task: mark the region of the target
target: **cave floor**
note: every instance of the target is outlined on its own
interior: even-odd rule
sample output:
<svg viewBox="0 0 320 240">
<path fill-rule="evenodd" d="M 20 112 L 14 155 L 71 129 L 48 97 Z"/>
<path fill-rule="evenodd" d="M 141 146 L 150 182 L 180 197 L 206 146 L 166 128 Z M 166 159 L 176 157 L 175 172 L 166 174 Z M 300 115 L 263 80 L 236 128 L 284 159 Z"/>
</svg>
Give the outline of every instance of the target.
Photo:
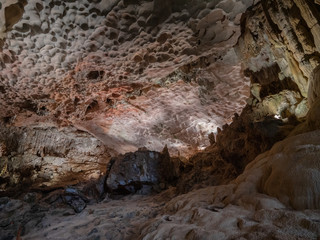
<svg viewBox="0 0 320 240">
<path fill-rule="evenodd" d="M 1 232 L 0 239 L 13 239 L 20 230 L 21 238 L 16 239 L 146 239 L 302 239 L 319 239 L 320 229 L 320 210 L 295 211 L 285 207 L 277 200 L 266 195 L 260 194 L 251 197 L 258 199 L 261 205 L 251 206 L 248 199 L 242 199 L 242 204 L 223 204 L 223 200 L 218 200 L 217 191 L 224 191 L 219 193 L 221 197 L 231 188 L 227 186 L 207 187 L 177 196 L 173 187 L 158 194 L 149 196 L 139 195 L 132 195 L 112 200 L 107 196 L 102 202 L 88 205 L 82 212 L 77 214 L 71 208 L 63 207 L 53 207 L 42 202 L 27 203 L 19 200 L 10 200 L 6 203 L 5 198 L 0 199 Z"/>
</svg>

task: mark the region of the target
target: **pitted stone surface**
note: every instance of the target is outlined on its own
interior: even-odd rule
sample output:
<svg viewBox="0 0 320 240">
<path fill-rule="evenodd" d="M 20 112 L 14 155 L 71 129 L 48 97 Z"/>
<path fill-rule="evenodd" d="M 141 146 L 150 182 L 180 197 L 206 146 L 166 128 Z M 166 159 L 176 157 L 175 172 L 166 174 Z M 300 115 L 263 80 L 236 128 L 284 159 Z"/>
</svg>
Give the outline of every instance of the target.
<svg viewBox="0 0 320 240">
<path fill-rule="evenodd" d="M 166 143 L 172 153 L 186 155 L 208 144 L 207 135 L 218 127 L 229 121 L 234 112 L 240 112 L 249 94 L 248 81 L 241 73 L 239 61 L 233 51 L 226 52 L 237 40 L 241 30 L 235 18 L 253 3 L 249 1 L 231 1 L 232 8 L 228 7 L 229 1 L 213 1 L 207 5 L 199 2 L 182 1 L 178 3 L 167 2 L 166 9 L 162 2 L 152 1 L 86 1 L 48 1 L 30 0 L 24 7 L 24 13 L 18 22 L 9 20 L 11 27 L 1 29 L 4 43 L 0 56 L 0 92 L 0 116 L 5 117 L 14 117 L 19 120 L 28 118 L 27 122 L 46 122 L 48 118 L 62 125 L 72 125 L 89 132 L 117 151 L 123 153 L 145 146 L 152 150 L 161 150 Z M 0 14 L 2 24 L 7 20 L 4 16 L 5 7 L 11 4 L 4 0 Z M 197 147 L 190 149 L 191 145 Z"/>
</svg>

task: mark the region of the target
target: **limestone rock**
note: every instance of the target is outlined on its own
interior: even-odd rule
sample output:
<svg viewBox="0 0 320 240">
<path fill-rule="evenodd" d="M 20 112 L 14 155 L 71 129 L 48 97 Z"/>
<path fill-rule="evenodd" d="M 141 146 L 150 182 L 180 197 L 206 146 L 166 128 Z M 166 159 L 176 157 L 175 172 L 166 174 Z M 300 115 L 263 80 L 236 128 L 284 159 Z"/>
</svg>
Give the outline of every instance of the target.
<svg viewBox="0 0 320 240">
<path fill-rule="evenodd" d="M 86 201 L 88 200 L 82 197 L 81 197 L 79 193 L 76 192 L 78 191 L 69 191 L 74 189 L 66 189 L 66 193 L 67 194 L 63 195 L 63 200 L 74 209 L 75 212 L 78 213 L 82 212 L 85 208 L 86 206 Z"/>
<path fill-rule="evenodd" d="M 60 126 L 72 126 L 91 133 L 109 147 L 115 149 L 122 154 L 144 146 L 159 152 L 167 143 L 170 154 L 187 156 L 209 144 L 205 136 L 227 122 L 234 111 L 240 113 L 248 93 L 248 79 L 242 75 L 240 64 L 235 55 L 232 56 L 232 65 L 225 57 L 229 47 L 235 44 L 240 34 L 240 26 L 233 24 L 233 20 L 220 8 L 207 7 L 203 1 L 118 1 L 94 1 L 88 0 L 60 2 L 29 0 L 19 12 L 24 12 L 18 22 L 13 25 L 3 42 L 3 48 L 0 52 L 0 117 L 41 122 L 53 121 Z M 236 101 L 225 94 L 218 93 L 221 89 L 228 88 L 233 92 L 239 92 L 234 97 Z M 4 20 L 4 7 L 17 1 L 5 1 L 0 13 Z M 207 22 L 200 29 L 196 29 L 198 22 Z M 186 69 L 182 75 L 187 77 L 180 78 L 180 68 Z M 216 89 L 212 87 L 212 81 L 219 82 Z M 219 2 L 224 9 L 223 1 L 214 1 L 216 6 Z M 205 89 L 206 81 L 210 84 L 211 88 Z M 189 85 L 190 81 L 196 83 L 196 87 Z M 199 15 L 205 8 L 208 13 Z M 163 105 L 170 98 L 172 103 Z M 170 115 L 176 115 L 177 119 L 172 119 Z M 207 59 L 205 64 L 197 64 Z M 189 111 L 182 111 L 183 107 Z"/>
<path fill-rule="evenodd" d="M 312 106 L 315 100 L 316 101 L 320 96 L 320 65 L 313 70 L 313 71 L 311 76 L 310 76 L 308 88 L 308 102 L 309 106 Z"/>
<path fill-rule="evenodd" d="M 106 185 L 110 192 L 122 194 L 133 193 L 139 192 L 143 194 L 147 194 L 165 187 L 167 183 L 169 183 L 179 176 L 179 168 L 176 169 L 171 163 L 171 160 L 167 149 L 162 153 L 152 151 L 142 150 L 132 153 L 128 153 L 123 156 L 121 156 L 111 159 L 111 167 L 107 174 Z"/>
<path fill-rule="evenodd" d="M 136 152 L 132 154 L 128 153 L 122 157 L 116 159 L 112 159 L 114 162 L 108 174 L 107 182 L 107 187 L 112 191 L 117 191 L 121 193 L 134 193 L 139 190 L 143 189 L 144 185 L 148 185 L 152 186 L 160 183 L 160 154 L 155 152 Z"/>
<path fill-rule="evenodd" d="M 275 143 L 289 135 L 290 133 L 300 122 L 294 119 L 284 122 L 282 120 L 269 116 L 263 115 L 261 116 L 259 111 L 250 107 L 252 106 L 247 106 L 239 116 L 234 118 L 233 122 L 229 125 L 225 125 L 223 131 L 219 132 L 216 137 L 216 146 L 220 149 L 222 158 L 226 161 L 233 164 L 240 173 L 247 164 L 253 160 L 260 154 L 270 149 L 273 145 Z"/>
<path fill-rule="evenodd" d="M 276 62 L 282 71 L 279 75 L 279 79 L 290 78 L 296 83 L 303 97 L 307 97 L 307 82 L 313 70 L 319 63 L 317 55 L 316 43 L 318 38 L 317 34 L 313 27 L 317 28 L 318 16 L 312 9 L 316 9 L 316 5 L 313 2 L 308 5 L 302 1 L 282 1 L 262 1 L 256 5 L 244 21 L 246 28 L 244 29 L 245 33 L 240 41 L 240 46 L 243 57 L 247 67 L 255 72 L 259 71 L 263 67 L 269 67 L 271 63 Z M 312 53 L 313 56 L 304 61 L 301 60 Z M 285 12 L 291 12 L 286 16 Z M 261 65 L 257 67 L 257 63 Z"/>
<path fill-rule="evenodd" d="M 220 20 L 221 21 L 224 17 L 225 19 L 225 14 L 223 10 L 218 8 L 213 10 L 210 13 L 200 20 L 197 26 L 198 31 L 199 30 L 203 28 L 207 28 L 213 24 Z"/>
<path fill-rule="evenodd" d="M 0 239 L 11 239 L 21 235 L 27 239 L 61 238 L 72 239 L 315 239 L 320 235 L 319 201 L 319 148 L 319 111 L 320 107 L 318 74 L 319 56 L 319 7 L 312 1 L 293 0 L 258 1 L 248 0 L 175 1 L 111 0 L 49 1 L 29 0 L 23 7 L 23 1 L 3 1 L 0 5 L 0 114 L 4 124 L 0 126 L 0 178 L 1 194 L 19 197 L 24 200 L 0 198 Z M 162 153 L 142 150 L 114 158 L 109 163 L 110 147 L 119 153 L 134 151 L 142 146 L 159 151 L 165 144 L 169 144 Z M 108 198 L 114 194 L 133 193 L 150 193 L 165 191 L 151 196 L 130 194 L 118 200 Z M 21 197 L 20 192 L 29 188 L 34 192 Z M 73 185 L 88 180 L 89 185 Z M 169 151 L 173 151 L 179 157 L 170 157 Z M 91 205 L 106 196 L 102 203 Z M 196 153 L 188 160 L 182 157 Z M 211 132 L 209 148 L 207 135 Z M 246 14 L 241 14 L 254 4 Z M 234 44 L 238 44 L 237 55 Z"/>
<path fill-rule="evenodd" d="M 320 194 L 319 185 L 320 165 L 318 159 L 319 152 L 318 145 L 319 131 L 316 131 L 289 138 L 282 142 L 275 145 L 267 156 L 267 163 L 266 172 L 261 183 L 263 191 L 269 195 L 276 197 L 281 201 L 287 205 L 291 205 L 293 208 L 301 210 L 304 209 L 319 209 L 320 205 Z"/>
<path fill-rule="evenodd" d="M 73 184 L 93 178 L 97 179 L 105 173 L 108 162 L 110 156 L 106 148 L 96 139 L 85 133 L 77 132 L 73 129 L 67 129 L 60 131 L 53 127 L 42 128 L 34 129 L 30 128 L 24 129 L 11 127 L 6 130 L 1 132 L 1 138 L 5 137 L 4 143 L 6 143 L 8 154 L 1 157 L 1 166 L 3 169 L 3 164 L 7 164 L 7 172 L 1 178 L 1 190 L 16 189 L 22 188 L 26 190 L 29 188 L 47 189 L 54 188 L 68 184 Z"/>
<path fill-rule="evenodd" d="M 1 2 L 0 11 L 0 39 L 3 39 L 5 36 L 5 32 L 10 31 L 14 24 L 15 24 L 19 21 L 22 16 L 24 12 L 24 5 L 26 5 L 26 1 L 24 0 L 5 1 L 7 0 Z M 1 48 L 1 43 L 0 45 L 0 50 Z"/>
</svg>

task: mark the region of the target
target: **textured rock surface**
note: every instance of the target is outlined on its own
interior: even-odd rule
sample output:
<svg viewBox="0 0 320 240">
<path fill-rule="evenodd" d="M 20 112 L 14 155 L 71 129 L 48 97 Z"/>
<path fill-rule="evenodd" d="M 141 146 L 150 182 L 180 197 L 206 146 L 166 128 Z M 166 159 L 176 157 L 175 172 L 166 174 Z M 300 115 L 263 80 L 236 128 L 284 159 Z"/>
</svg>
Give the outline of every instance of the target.
<svg viewBox="0 0 320 240">
<path fill-rule="evenodd" d="M 320 75 L 319 76 L 320 70 L 319 72 L 320 69 L 318 65 L 318 67 L 314 69 L 309 80 L 308 101 L 310 108 L 306 117 L 306 121 L 302 123 L 294 129 L 295 130 L 290 133 L 290 135 L 295 135 L 301 133 L 315 130 L 320 128 L 319 122 L 320 116 L 319 108 L 320 104 L 320 100 L 319 95 L 320 91 L 319 87 Z"/>
<path fill-rule="evenodd" d="M 319 22 L 320 18 L 318 5 L 312 1 L 292 1 L 280 0 L 278 1 L 262 1 L 253 7 L 251 12 L 247 14 L 242 23 L 242 27 L 243 34 L 239 42 L 239 52 L 242 56 L 245 66 L 253 84 L 252 91 L 252 104 L 255 111 L 259 112 L 263 115 L 270 114 L 282 119 L 288 118 L 291 114 L 301 118 L 305 117 L 308 109 L 307 102 L 308 82 L 314 69 L 319 65 Z"/>
<path fill-rule="evenodd" d="M 72 125 L 92 134 L 108 146 L 121 153 L 136 151 L 140 146 L 160 152 L 166 143 L 170 152 L 176 155 L 188 155 L 208 144 L 207 135 L 218 127 L 230 121 L 234 112 L 240 112 L 249 94 L 248 79 L 243 76 L 239 61 L 230 46 L 235 44 L 240 34 L 239 17 L 254 1 L 212 1 L 207 3 L 202 1 L 166 1 L 166 3 L 155 1 L 44 1 L 30 0 L 24 8 L 25 12 L 20 20 L 12 26 L 12 30 L 7 33 L 3 48 L 0 54 L 0 76 L 1 80 L 0 111 L 2 117 L 10 117 L 19 116 L 23 119 L 35 119 L 41 122 L 51 119 L 61 125 Z M 4 13 L 5 6 L 10 5 L 10 1 L 5 1 L 0 15 Z"/>
<path fill-rule="evenodd" d="M 312 239 L 317 240 L 320 232 L 319 191 L 320 167 L 318 162 L 319 148 L 319 130 L 292 137 L 278 143 L 269 151 L 258 156 L 237 179 L 228 184 L 214 187 L 207 187 L 181 195 L 175 196 L 173 188 L 155 196 L 143 196 L 135 195 L 116 200 L 105 199 L 102 203 L 87 206 L 80 214 L 74 215 L 73 211 L 63 208 L 42 210 L 44 206 L 26 204 L 18 200 L 0 199 L 0 206 L 6 211 L 0 211 L 2 221 L 0 226 L 1 236 L 14 236 L 20 226 L 16 223 L 10 226 L 9 221 L 19 222 L 22 226 L 24 239 L 58 238 L 67 239 L 73 238 L 82 239 L 100 238 L 113 239 L 163 239 L 167 238 L 188 239 L 302 239 Z M 303 210 L 306 208 L 317 208 L 314 210 Z M 13 211 L 19 209 L 19 214 Z M 30 214 L 28 209 L 34 209 Z M 302 209 L 297 211 L 291 208 Z M 30 218 L 35 220 L 27 222 Z M 276 197 L 271 197 L 266 192 Z"/>
<path fill-rule="evenodd" d="M 319 148 L 319 131 L 315 131 L 289 138 L 282 142 L 278 143 L 267 153 L 266 162 L 266 169 L 263 177 L 262 186 L 262 191 L 270 195 L 276 197 L 287 205 L 290 205 L 296 209 L 320 209 L 320 191 L 319 187 L 320 175 Z"/>
<path fill-rule="evenodd" d="M 0 158 L 0 168 L 5 170 L 0 177 L 1 181 L 1 190 L 20 188 L 24 191 L 30 188 L 36 188 L 40 189 L 55 188 L 69 184 L 73 184 L 93 178 L 96 179 L 105 173 L 110 156 L 107 150 L 100 141 L 87 134 L 71 128 L 66 128 L 60 131 L 53 127 L 41 128 L 22 128 L 12 127 L 6 128 L 2 125 L 1 140 L 6 149 Z"/>
<path fill-rule="evenodd" d="M 110 170 L 107 171 L 106 186 L 109 192 L 114 193 L 123 194 L 134 193 L 138 192 L 144 194 L 161 191 L 168 186 L 166 185 L 177 179 L 180 174 L 180 167 L 182 171 L 183 165 L 179 160 L 170 159 L 167 148 L 166 147 L 162 153 L 144 150 L 140 150 L 136 152 L 126 154 L 110 160 Z"/>
<path fill-rule="evenodd" d="M 223 126 L 222 131 L 217 132 L 216 143 L 220 149 L 222 157 L 227 161 L 233 163 L 238 169 L 242 169 L 246 164 L 254 159 L 258 154 L 270 149 L 274 143 L 285 138 L 298 124 L 298 127 L 291 135 L 317 129 L 317 111 L 315 105 L 307 115 L 311 102 L 317 98 L 317 81 L 312 80 L 317 73 L 311 74 L 319 63 L 317 46 L 317 31 L 311 29 L 317 26 L 319 19 L 318 13 L 314 10 L 319 7 L 315 3 L 299 1 L 283 1 L 261 1 L 254 5 L 241 19 L 241 28 L 242 34 L 237 44 L 236 51 L 241 57 L 246 76 L 250 77 L 251 83 L 251 95 L 247 101 L 248 105 L 240 115 L 235 114 L 232 124 Z M 308 121 L 300 125 L 307 117 Z M 308 84 L 310 87 L 308 96 Z"/>
<path fill-rule="evenodd" d="M 263 1 L 255 7 L 246 22 L 246 31 L 242 40 L 244 53 L 250 56 L 247 60 L 246 64 L 250 70 L 256 72 L 275 63 L 277 63 L 281 70 L 279 75 L 280 81 L 286 77 L 291 78 L 298 86 L 302 96 L 307 97 L 307 82 L 313 70 L 319 63 L 317 43 L 319 39 L 317 30 L 319 18 L 317 10 L 319 6 L 312 1 L 308 2 L 298 0 L 294 1 L 278 0 L 280 1 Z M 252 45 L 253 42 L 257 42 L 259 44 Z"/>
<path fill-rule="evenodd" d="M 247 167 L 243 174 L 230 184 L 200 190 L 179 196 L 168 203 L 165 208 L 167 215 L 166 219 L 159 217 L 142 230 L 143 239 L 153 239 L 159 237 L 164 238 L 169 237 L 198 239 L 196 238 L 206 239 L 227 239 L 268 239 L 272 238 L 281 239 L 318 239 L 320 228 L 320 210 L 299 212 L 289 210 L 290 206 L 299 209 L 312 208 L 319 209 L 319 180 L 320 168 L 318 159 L 319 139 L 319 130 L 299 136 L 292 137 L 278 143 L 269 151 L 259 156 L 251 163 Z M 262 194 L 263 192 L 279 198 L 284 204 L 280 203 L 278 199 Z M 292 227 L 295 231 L 288 230 Z"/>
<path fill-rule="evenodd" d="M 5 33 L 9 31 L 10 31 L 14 24 L 18 22 L 22 16 L 24 12 L 24 6 L 28 3 L 24 0 L 12 0 L 14 1 L 3 0 L 2 2 L 1 0 L 0 11 L 0 50 L 2 47 L 3 41 L 6 35 Z"/>
<path fill-rule="evenodd" d="M 202 188 L 206 186 L 212 186 L 225 184 L 236 177 L 239 174 L 240 170 L 239 168 L 222 156 L 220 148 L 215 144 L 208 147 L 204 150 L 194 155 L 189 159 L 185 161 L 182 168 L 178 179 L 176 182 L 177 192 L 181 193 L 185 193 L 190 191 L 196 189 Z"/>
<path fill-rule="evenodd" d="M 1 125 L 0 158 L 2 188 L 18 184 L 32 187 L 35 192 L 22 195 L 18 191 L 19 199 L 0 198 L 0 239 L 11 239 L 21 235 L 25 239 L 259 239 L 318 239 L 320 234 L 320 218 L 319 111 L 319 5 L 311 1 L 294 0 L 258 1 L 215 0 L 211 1 L 137 1 L 133 0 L 113 1 L 40 1 L 30 0 L 20 21 L 20 14 L 15 17 L 1 7 L 2 33 L 8 30 L 1 53 L 0 113 L 7 125 Z M 175 188 L 163 183 L 162 153 L 143 150 L 115 158 L 107 166 L 109 154 L 103 144 L 119 152 L 132 151 L 143 145 L 153 150 L 161 150 L 165 144 L 181 158 L 175 162 L 165 153 L 166 166 L 165 175 Z M 105 192 L 105 184 L 115 192 L 120 190 L 137 194 L 123 197 Z M 169 188 L 158 194 L 145 196 L 138 195 L 152 192 L 143 185 L 152 186 L 153 190 Z M 182 157 L 205 146 L 210 139 L 210 146 L 188 159 Z M 87 185 L 67 186 L 92 177 L 96 179 Z M 3 5 L 15 7 L 18 1 L 3 1 Z M 241 15 L 251 4 L 255 4 L 245 15 Z M 69 125 L 90 133 L 79 132 Z M 58 126 L 69 126 L 58 131 Z M 250 77 L 251 88 L 245 76 Z M 232 181 L 241 172 L 246 165 L 244 172 Z M 49 188 L 61 188 L 51 192 Z M 238 114 L 246 103 L 244 110 Z"/>
<path fill-rule="evenodd" d="M 110 160 L 115 162 L 112 165 L 106 181 L 106 184 L 110 191 L 116 191 L 122 193 L 134 193 L 145 188 L 160 184 L 161 178 L 160 172 L 161 156 L 159 153 L 155 152 L 141 151 L 133 153 L 128 153 L 115 159 Z"/>
<path fill-rule="evenodd" d="M 236 114 L 233 119 L 233 122 L 229 125 L 224 125 L 222 130 L 219 130 L 217 135 L 215 144 L 219 150 L 221 155 L 224 160 L 234 165 L 239 173 L 241 172 L 248 163 L 254 159 L 259 154 L 268 150 L 277 142 L 288 136 L 302 121 L 297 120 L 297 118 L 293 116 L 289 117 L 285 121 L 271 116 L 269 111 L 267 111 L 267 115 L 260 115 L 260 112 L 250 106 L 246 106 L 240 116 Z"/>
</svg>

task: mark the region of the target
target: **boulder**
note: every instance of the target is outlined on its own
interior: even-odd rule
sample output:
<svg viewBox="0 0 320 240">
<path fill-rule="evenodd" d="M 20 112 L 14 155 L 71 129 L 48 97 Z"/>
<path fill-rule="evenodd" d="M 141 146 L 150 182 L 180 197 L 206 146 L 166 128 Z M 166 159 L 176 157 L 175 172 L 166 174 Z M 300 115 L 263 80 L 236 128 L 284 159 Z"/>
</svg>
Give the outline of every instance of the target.
<svg viewBox="0 0 320 240">
<path fill-rule="evenodd" d="M 288 138 L 274 145 L 267 156 L 267 162 L 264 176 L 261 181 L 261 188 L 263 192 L 271 196 L 276 197 L 285 204 L 291 206 L 295 209 L 299 210 L 308 209 L 320 209 L 320 185 L 319 138 L 319 130 L 317 130 Z"/>
<path fill-rule="evenodd" d="M 108 191 L 112 193 L 123 194 L 135 193 L 148 194 L 155 190 L 157 191 L 166 187 L 166 183 L 174 182 L 174 179 L 178 177 L 180 164 L 174 164 L 170 158 L 167 147 L 162 153 L 153 151 L 143 150 L 139 150 L 133 153 L 128 153 L 112 159 L 110 169 L 107 175 L 106 183 Z"/>
<path fill-rule="evenodd" d="M 65 200 L 63 201 L 72 207 L 76 213 L 78 213 L 82 212 L 85 208 L 88 201 L 88 200 L 78 189 L 71 187 L 69 187 L 65 189 L 64 195 L 62 195 L 62 199 Z"/>
</svg>

